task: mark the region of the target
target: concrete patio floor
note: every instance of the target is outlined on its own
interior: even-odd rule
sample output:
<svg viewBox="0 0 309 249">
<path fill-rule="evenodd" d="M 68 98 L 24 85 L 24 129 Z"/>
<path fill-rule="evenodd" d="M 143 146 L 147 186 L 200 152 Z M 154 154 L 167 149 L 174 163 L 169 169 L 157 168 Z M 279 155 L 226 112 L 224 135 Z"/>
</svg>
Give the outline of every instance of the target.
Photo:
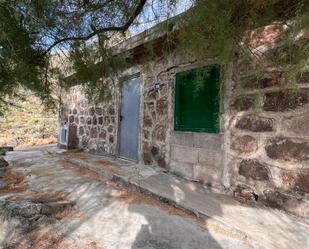
<svg viewBox="0 0 309 249">
<path fill-rule="evenodd" d="M 122 166 L 130 170 L 124 174 L 123 168 L 118 166 L 118 174 L 114 173 L 116 165 L 112 164 L 101 157 L 93 157 L 88 155 L 94 168 L 100 169 L 104 166 L 106 174 L 95 174 L 88 170 L 83 169 L 63 159 L 70 156 L 63 154 L 54 146 L 43 146 L 39 147 L 17 150 L 9 153 L 5 158 L 10 163 L 2 180 L 10 182 L 10 188 L 0 191 L 0 248 L 84 248 L 92 249 L 96 248 L 111 249 L 182 249 L 253 248 L 260 248 L 256 241 L 250 240 L 242 233 L 212 218 L 197 218 L 189 213 L 162 202 L 153 197 L 143 194 L 135 188 L 131 186 L 124 187 L 126 177 L 134 179 L 144 186 L 155 184 L 159 179 L 155 177 L 158 172 L 148 169 L 136 175 L 141 170 L 127 162 L 122 162 Z M 180 182 L 169 182 L 173 179 L 162 175 L 161 189 L 156 191 L 166 191 L 166 195 L 173 193 L 181 200 L 190 201 L 184 192 L 179 187 Z M 218 202 L 213 204 L 213 215 L 220 217 L 223 213 L 224 207 Z M 117 177 L 121 184 L 117 184 L 109 179 Z M 87 155 L 80 153 L 79 158 Z M 123 173 L 122 179 L 118 177 Z M 170 185 L 166 190 L 168 182 Z"/>
<path fill-rule="evenodd" d="M 224 228 L 239 234 L 251 244 L 251 247 L 266 248 L 309 248 L 309 221 L 281 211 L 260 206 L 247 206 L 240 203 L 233 198 L 229 196 L 213 192 L 205 188 L 201 184 L 191 182 L 164 172 L 160 170 L 119 159 L 82 153 L 57 151 L 56 153 L 63 159 L 97 173 L 126 186 L 133 186 L 145 193 L 156 197 L 177 207 L 191 212 L 203 219 L 221 224 Z"/>
</svg>

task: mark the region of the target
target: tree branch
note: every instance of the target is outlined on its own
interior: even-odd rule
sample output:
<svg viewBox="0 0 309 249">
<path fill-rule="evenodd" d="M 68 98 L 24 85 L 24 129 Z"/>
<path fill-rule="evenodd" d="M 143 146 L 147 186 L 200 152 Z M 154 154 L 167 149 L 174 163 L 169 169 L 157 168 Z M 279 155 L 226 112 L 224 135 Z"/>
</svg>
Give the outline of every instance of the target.
<svg viewBox="0 0 309 249">
<path fill-rule="evenodd" d="M 140 0 L 140 1 L 136 8 L 125 24 L 121 26 L 114 26 L 97 29 L 93 32 L 85 36 L 76 36 L 66 37 L 58 40 L 48 47 L 42 55 L 42 57 L 46 56 L 53 48 L 57 46 L 61 43 L 69 41 L 77 41 L 79 40 L 86 41 L 99 34 L 110 31 L 118 31 L 123 32 L 127 30 L 132 24 L 137 17 L 142 11 L 145 5 L 147 0 Z"/>
</svg>

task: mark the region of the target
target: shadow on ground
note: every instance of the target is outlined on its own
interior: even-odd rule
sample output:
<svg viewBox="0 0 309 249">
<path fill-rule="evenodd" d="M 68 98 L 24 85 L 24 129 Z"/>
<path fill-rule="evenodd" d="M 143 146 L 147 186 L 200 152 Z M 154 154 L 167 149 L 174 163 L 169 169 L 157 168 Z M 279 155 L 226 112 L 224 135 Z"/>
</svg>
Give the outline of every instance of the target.
<svg viewBox="0 0 309 249">
<path fill-rule="evenodd" d="M 207 220 L 198 219 L 191 214 L 161 202 L 154 198 L 145 195 L 130 187 L 125 188 L 87 171 L 65 162 L 46 153 L 45 150 L 29 150 L 10 153 L 7 157 L 14 169 L 24 173 L 27 177 L 27 188 L 21 192 L 0 194 L 1 209 L 0 213 L 2 221 L 0 225 L 0 248 L 48 248 L 92 248 L 115 249 L 193 249 L 250 248 L 244 240 L 221 227 L 207 226 Z M 171 191 L 179 198 L 188 199 L 177 187 L 176 183 L 164 191 Z M 214 209 L 217 216 L 221 216 L 221 208 L 218 204 Z"/>
</svg>

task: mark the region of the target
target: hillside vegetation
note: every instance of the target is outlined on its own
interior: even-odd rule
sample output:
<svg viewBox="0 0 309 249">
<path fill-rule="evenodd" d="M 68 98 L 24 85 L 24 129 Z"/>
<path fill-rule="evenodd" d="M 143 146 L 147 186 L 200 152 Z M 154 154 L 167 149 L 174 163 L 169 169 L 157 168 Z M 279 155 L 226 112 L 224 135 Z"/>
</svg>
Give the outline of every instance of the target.
<svg viewBox="0 0 309 249">
<path fill-rule="evenodd" d="M 12 99 L 8 100 L 7 108 L 0 116 L 0 146 L 13 146 L 15 147 L 30 146 L 42 144 L 48 144 L 57 142 L 57 112 L 51 110 L 47 110 L 42 104 L 39 98 L 35 97 L 30 91 L 21 91 L 20 94 L 21 98 Z"/>
</svg>

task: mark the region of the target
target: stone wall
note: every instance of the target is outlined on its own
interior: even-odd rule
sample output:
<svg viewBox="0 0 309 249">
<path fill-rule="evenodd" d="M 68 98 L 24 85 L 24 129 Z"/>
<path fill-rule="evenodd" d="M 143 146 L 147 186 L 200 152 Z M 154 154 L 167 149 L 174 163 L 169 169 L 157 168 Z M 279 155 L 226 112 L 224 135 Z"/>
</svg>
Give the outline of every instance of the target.
<svg viewBox="0 0 309 249">
<path fill-rule="evenodd" d="M 212 60 L 206 60 L 204 64 L 197 64 L 196 61 L 183 55 L 177 54 L 170 60 L 163 58 L 157 61 L 153 61 L 146 64 L 143 69 L 144 85 L 144 103 L 143 121 L 142 125 L 143 129 L 142 136 L 143 163 L 147 165 L 155 165 L 165 168 L 175 174 L 188 179 L 198 181 L 211 186 L 220 186 L 222 173 L 222 144 L 223 140 L 221 134 L 211 134 L 196 132 L 174 132 L 174 99 L 175 79 L 178 72 L 184 71 L 214 63 Z M 153 86 L 156 81 L 160 81 L 161 89 L 157 92 L 153 90 Z"/>
<path fill-rule="evenodd" d="M 116 97 L 99 105 L 95 105 L 89 102 L 80 87 L 74 87 L 62 95 L 62 106 L 60 116 L 60 120 L 62 124 L 65 123 L 68 125 L 68 148 L 71 149 L 80 148 L 92 153 L 107 154 L 116 154 L 116 148 L 117 123 L 116 114 Z"/>
<path fill-rule="evenodd" d="M 143 92 L 143 98 L 142 136 L 142 160 L 145 165 L 157 165 L 163 168 L 167 168 L 169 160 L 169 133 L 169 124 L 168 120 L 170 119 L 170 101 L 169 97 L 171 88 L 171 75 L 167 72 L 165 72 L 168 67 L 167 59 L 163 59 L 156 62 L 151 61 L 145 64 L 142 70 L 143 76 L 144 91 Z M 161 83 L 161 87 L 160 91 L 154 91 L 154 84 L 158 79 Z"/>
<path fill-rule="evenodd" d="M 156 58 L 141 59 L 137 66 L 127 69 L 122 76 L 140 73 L 141 80 L 140 151 L 139 163 L 157 166 L 185 178 L 201 182 L 206 185 L 223 189 L 237 196 L 251 199 L 272 207 L 286 210 L 308 218 L 309 163 L 309 73 L 305 72 L 297 77 L 297 81 L 290 81 L 284 67 L 267 68 L 257 76 L 255 68 L 248 64 L 245 58 L 238 59 L 229 68 L 222 71 L 221 79 L 220 106 L 220 134 L 213 134 L 190 132 L 174 132 L 174 94 L 176 73 L 215 63 L 215 60 L 205 60 L 203 64 L 176 52 L 171 57 L 163 56 Z M 74 87 L 65 95 L 61 120 L 69 124 L 69 148 L 79 147 L 93 153 L 117 155 L 118 107 L 120 103 L 120 93 L 114 89 L 113 99 L 108 102 L 95 106 L 88 102 L 79 87 Z M 158 80 L 161 85 L 160 91 L 154 91 L 153 86 Z"/>
<path fill-rule="evenodd" d="M 174 132 L 174 99 L 175 79 L 176 73 L 198 67 L 203 65 L 197 65 L 195 61 L 185 56 L 175 55 L 172 61 L 164 57 L 154 61 L 150 60 L 145 62 L 142 67 L 133 70 L 129 68 L 126 73 L 139 72 L 142 84 L 141 111 L 140 123 L 141 129 L 140 142 L 141 146 L 140 156 L 140 162 L 146 165 L 151 165 L 158 166 L 183 177 L 195 180 L 211 186 L 219 186 L 221 181 L 222 170 L 222 135 L 191 132 Z M 115 92 L 114 99 L 107 104 L 95 106 L 88 102 L 80 87 L 74 87 L 68 92 L 64 94 L 62 107 L 63 111 L 61 118 L 62 122 L 67 122 L 69 126 L 69 148 L 80 148 L 92 153 L 105 154 L 117 154 L 118 107 L 120 104 L 119 92 Z M 161 87 L 160 92 L 153 89 L 155 81 L 160 81 Z M 211 64 L 214 62 L 210 60 L 204 64 Z"/>
<path fill-rule="evenodd" d="M 229 177 L 233 188 L 246 192 L 252 192 L 262 202 L 269 206 L 287 210 L 303 216 L 309 216 L 308 194 L 309 189 L 309 81 L 304 80 L 304 77 L 297 77 L 297 82 L 290 82 L 284 70 L 271 68 L 265 70 L 260 77 L 250 76 L 240 70 L 239 64 L 235 64 L 233 77 L 236 83 L 230 104 L 232 107 L 229 118 L 230 142 L 227 150 L 229 162 Z"/>
</svg>

